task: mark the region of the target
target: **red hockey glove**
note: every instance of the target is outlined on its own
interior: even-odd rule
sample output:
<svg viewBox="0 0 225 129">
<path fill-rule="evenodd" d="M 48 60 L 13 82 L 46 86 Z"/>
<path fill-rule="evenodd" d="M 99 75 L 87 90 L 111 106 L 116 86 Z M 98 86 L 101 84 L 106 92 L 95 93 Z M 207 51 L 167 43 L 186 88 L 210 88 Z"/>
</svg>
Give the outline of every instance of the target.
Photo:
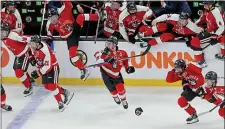
<svg viewBox="0 0 225 129">
<path fill-rule="evenodd" d="M 36 70 L 32 72 L 31 75 L 32 78 L 36 79 L 41 76 L 42 76 L 42 75 L 39 70 Z"/>
<path fill-rule="evenodd" d="M 126 70 L 126 71 L 128 74 L 133 73 L 135 72 L 135 68 L 133 66 L 129 66 Z"/>
</svg>

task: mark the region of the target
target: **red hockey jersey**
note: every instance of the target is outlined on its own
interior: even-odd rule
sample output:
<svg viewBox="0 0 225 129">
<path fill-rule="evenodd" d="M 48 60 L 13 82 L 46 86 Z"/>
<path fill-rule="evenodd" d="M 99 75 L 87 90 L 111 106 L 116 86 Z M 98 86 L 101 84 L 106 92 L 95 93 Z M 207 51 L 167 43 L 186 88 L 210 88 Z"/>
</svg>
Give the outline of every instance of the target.
<svg viewBox="0 0 225 129">
<path fill-rule="evenodd" d="M 30 50 L 29 45 L 26 43 L 30 41 L 30 37 L 29 36 L 25 36 L 21 34 L 16 31 L 11 31 L 8 36 L 8 37 L 2 40 L 3 42 L 7 47 L 15 56 L 19 57 L 23 55 L 28 51 Z"/>
<path fill-rule="evenodd" d="M 145 18 L 150 18 L 154 15 L 153 14 L 152 10 L 147 7 L 138 5 L 135 7 L 137 7 L 137 11 L 135 15 L 130 15 L 128 11 L 126 10 L 128 9 L 124 9 L 120 15 L 119 18 L 119 30 L 121 34 L 126 41 L 128 41 L 127 31 L 128 32 L 135 32 L 135 31 L 140 24 L 142 23 Z"/>
<path fill-rule="evenodd" d="M 165 14 L 163 15 L 162 15 L 155 19 L 158 22 L 165 22 L 173 25 L 173 27 L 172 31 L 178 34 L 183 35 L 193 35 L 198 34 L 204 30 L 200 27 L 199 27 L 189 19 L 188 18 L 188 22 L 186 26 L 182 26 L 184 27 L 178 25 L 179 15 L 180 14 Z M 157 28 L 160 30 L 163 30 L 159 28 Z"/>
<path fill-rule="evenodd" d="M 121 71 L 122 66 L 123 67 L 127 68 L 129 67 L 128 60 L 122 60 L 124 61 L 119 61 L 114 64 L 105 64 L 100 66 L 102 70 L 106 73 L 111 77 L 114 78 L 118 78 L 119 75 Z M 118 50 L 115 52 L 110 52 L 110 54 L 106 56 L 107 55 L 102 55 L 102 52 L 96 52 L 94 56 L 95 56 L 97 60 L 99 59 L 103 59 L 103 60 L 109 56 L 109 57 L 113 57 L 116 60 L 124 58 L 127 58 L 128 57 L 127 53 L 123 50 Z"/>
<path fill-rule="evenodd" d="M 219 36 L 224 33 L 224 21 L 222 13 L 216 6 L 215 8 L 210 11 L 204 11 L 199 20 L 196 21 L 196 23 L 198 26 L 202 26 L 203 23 L 206 23 L 207 25 L 206 31 Z"/>
<path fill-rule="evenodd" d="M 46 44 L 47 43 L 42 42 L 42 48 L 38 50 L 32 51 L 33 54 L 37 63 L 36 65 L 42 75 L 46 74 L 51 71 L 54 66 L 58 66 L 58 63 L 55 55 L 51 48 Z"/>
<path fill-rule="evenodd" d="M 74 17 L 72 11 L 72 7 L 73 9 L 72 3 L 69 1 L 65 1 L 62 3 L 64 3 L 61 8 L 58 8 L 59 16 L 58 22 L 55 24 L 51 24 L 50 21 L 47 21 L 46 27 L 47 31 L 47 34 L 48 38 L 53 39 L 52 36 L 55 29 L 59 34 L 61 38 L 65 39 L 69 37 L 73 31 L 74 21 L 75 23 Z"/>
<path fill-rule="evenodd" d="M 190 63 L 184 71 L 182 75 L 183 76 L 178 76 L 175 72 L 174 70 L 169 71 L 167 75 L 166 80 L 169 84 L 170 83 L 176 82 L 180 80 L 184 80 L 188 81 L 189 85 L 190 88 L 193 89 L 197 89 L 203 85 L 204 83 L 204 78 L 201 72 L 202 72 L 202 68 L 196 64 L 194 64 Z"/>
<path fill-rule="evenodd" d="M 104 34 L 108 37 L 112 36 L 112 34 L 116 31 L 118 31 L 119 21 L 119 16 L 123 10 L 124 10 L 126 6 L 124 5 L 118 9 L 119 10 L 113 11 L 111 8 L 111 3 L 106 3 L 105 6 L 106 19 L 104 23 Z"/>
<path fill-rule="evenodd" d="M 16 9 L 15 8 L 15 12 L 11 14 L 6 13 L 6 8 L 3 8 L 1 11 L 1 22 L 5 22 L 9 24 L 10 25 L 10 29 L 14 30 L 15 32 L 15 30 L 19 32 L 21 32 L 23 30 L 24 26 L 22 23 L 21 15 L 20 14 L 18 10 Z"/>
</svg>

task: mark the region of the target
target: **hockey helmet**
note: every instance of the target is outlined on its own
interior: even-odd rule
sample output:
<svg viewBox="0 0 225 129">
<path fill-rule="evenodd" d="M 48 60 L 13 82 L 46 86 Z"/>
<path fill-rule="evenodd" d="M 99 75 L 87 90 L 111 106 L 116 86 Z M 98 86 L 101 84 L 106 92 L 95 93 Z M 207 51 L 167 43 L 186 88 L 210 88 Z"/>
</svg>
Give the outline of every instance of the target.
<svg viewBox="0 0 225 129">
<path fill-rule="evenodd" d="M 111 6 L 112 10 L 117 10 L 122 6 L 122 2 L 120 1 L 115 1 L 117 0 L 111 2 Z"/>
<path fill-rule="evenodd" d="M 174 68 L 178 68 L 185 69 L 186 68 L 186 64 L 184 60 L 183 59 L 180 59 L 176 60 L 174 64 Z"/>
<path fill-rule="evenodd" d="M 10 29 L 10 25 L 8 23 L 4 22 L 2 22 L 1 25 L 1 31 L 9 31 Z"/>
<path fill-rule="evenodd" d="M 118 45 L 118 41 L 117 37 L 113 36 L 110 36 L 107 41 L 108 42 L 114 43 L 114 44 Z"/>
<path fill-rule="evenodd" d="M 189 14 L 184 12 L 181 12 L 179 16 L 180 19 L 188 19 L 189 18 Z"/>
<path fill-rule="evenodd" d="M 132 1 L 126 4 L 128 5 L 125 7 L 127 7 L 127 11 L 131 14 L 132 14 L 136 13 L 137 8 L 135 3 L 136 2 Z M 135 10 L 135 11 L 134 12 L 134 10 Z"/>
<path fill-rule="evenodd" d="M 57 8 L 49 8 L 47 13 L 48 17 L 51 17 L 55 15 L 59 15 L 58 14 Z"/>
<path fill-rule="evenodd" d="M 217 73 L 213 71 L 209 71 L 205 76 L 206 81 L 207 85 L 211 85 L 215 86 L 217 83 L 217 77 L 218 79 Z M 210 82 L 213 81 L 215 82 Z"/>
<path fill-rule="evenodd" d="M 6 4 L 6 8 L 9 12 L 10 13 L 14 13 L 15 11 L 15 2 L 13 1 L 7 1 Z M 11 6 L 12 6 L 12 7 L 11 8 Z"/>
<path fill-rule="evenodd" d="M 187 19 L 189 18 L 189 14 L 184 12 L 181 12 L 179 16 L 178 25 L 184 27 L 182 26 L 186 26 L 188 23 Z"/>
</svg>

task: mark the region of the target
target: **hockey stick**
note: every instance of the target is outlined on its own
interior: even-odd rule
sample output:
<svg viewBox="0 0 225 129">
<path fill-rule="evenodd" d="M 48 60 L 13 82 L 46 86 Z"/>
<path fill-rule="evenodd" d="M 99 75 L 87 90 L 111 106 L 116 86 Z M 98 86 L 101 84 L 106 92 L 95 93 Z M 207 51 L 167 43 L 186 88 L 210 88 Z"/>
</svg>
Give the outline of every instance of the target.
<svg viewBox="0 0 225 129">
<path fill-rule="evenodd" d="M 225 77 L 218 77 L 218 79 L 225 79 Z"/>
<path fill-rule="evenodd" d="M 140 54 L 139 55 L 131 56 L 129 57 L 116 60 L 117 61 L 121 61 L 126 60 L 132 58 L 134 58 L 146 55 L 150 49 L 151 47 L 152 46 L 147 46 L 146 50 Z M 86 68 L 95 67 L 101 65 L 107 64 L 109 62 L 101 62 L 103 63 L 98 63 L 86 66 Z"/>
<path fill-rule="evenodd" d="M 98 34 L 98 32 L 100 24 L 101 16 L 99 11 L 97 11 L 98 13 L 98 19 L 96 31 L 95 36 L 95 42 L 94 42 L 96 45 Z"/>
<path fill-rule="evenodd" d="M 91 9 L 97 11 L 97 9 L 92 7 L 85 4 L 80 3 L 75 1 L 72 1 L 77 4 Z"/>
<path fill-rule="evenodd" d="M 43 29 L 44 18 L 47 4 L 47 0 L 44 1 L 44 6 L 43 10 L 42 14 L 43 12 L 42 17 L 42 19 L 40 31 L 39 36 L 41 37 L 42 36 L 41 33 Z"/>
<path fill-rule="evenodd" d="M 211 112 L 221 105 L 225 100 L 223 100 L 220 104 L 213 107 L 213 108 L 208 111 L 203 112 L 198 114 L 198 116 L 201 116 L 207 114 Z"/>
</svg>

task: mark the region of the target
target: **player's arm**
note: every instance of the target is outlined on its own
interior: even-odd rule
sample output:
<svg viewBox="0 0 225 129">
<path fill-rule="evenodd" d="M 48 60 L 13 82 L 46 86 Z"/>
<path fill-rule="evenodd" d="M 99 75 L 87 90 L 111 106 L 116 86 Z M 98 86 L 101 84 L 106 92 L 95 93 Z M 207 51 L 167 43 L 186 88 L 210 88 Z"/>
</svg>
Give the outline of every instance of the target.
<svg viewBox="0 0 225 129">
<path fill-rule="evenodd" d="M 201 27 L 198 26 L 189 19 L 188 18 L 188 23 L 186 27 L 190 29 L 191 30 L 190 34 L 186 34 L 189 35 L 194 35 L 199 34 L 204 31 Z"/>
<path fill-rule="evenodd" d="M 53 42 L 54 38 L 53 39 L 53 34 L 54 28 L 50 28 L 50 21 L 47 21 L 46 27 L 47 35 L 46 43 L 49 45 Z"/>
<path fill-rule="evenodd" d="M 119 19 L 119 31 L 122 36 L 125 40 L 129 42 L 129 40 L 127 32 L 125 26 L 124 19 L 126 16 L 125 17 L 126 10 L 125 10 L 120 14 Z"/>
<path fill-rule="evenodd" d="M 149 7 L 137 5 L 137 10 L 141 12 L 144 11 L 145 13 L 143 17 L 143 20 L 149 19 L 153 16 L 153 12 Z"/>
<path fill-rule="evenodd" d="M 194 23 L 198 25 L 197 26 L 203 27 L 201 26 L 203 25 L 201 24 L 206 23 L 206 17 L 205 13 L 202 13 L 202 14 L 199 19 Z"/>
<path fill-rule="evenodd" d="M 225 28 L 224 27 L 224 22 L 223 17 L 220 12 L 219 9 L 217 9 L 213 10 L 213 13 L 212 13 L 216 20 L 216 23 L 218 27 L 218 29 L 213 33 L 211 34 L 214 34 L 218 36 L 219 36 L 223 33 Z"/>
<path fill-rule="evenodd" d="M 128 74 L 133 73 L 135 72 L 135 68 L 133 66 L 129 66 L 128 59 L 124 60 L 122 62 L 125 69 Z M 127 58 L 128 56 L 126 52 L 125 51 L 121 51 L 123 56 L 123 58 Z"/>
<path fill-rule="evenodd" d="M 153 26 L 160 22 L 164 22 L 168 20 L 169 17 L 171 17 L 171 14 L 164 14 L 160 16 L 153 20 L 152 23 Z"/>
<path fill-rule="evenodd" d="M 167 73 L 166 82 L 169 83 L 177 82 L 177 81 L 181 80 L 181 77 L 178 77 L 177 73 L 176 75 L 175 72 L 176 71 L 172 70 Z"/>
<path fill-rule="evenodd" d="M 73 11 L 72 10 L 73 6 L 71 1 L 69 0 L 65 1 L 61 1 L 63 2 L 63 5 L 59 8 L 57 9 L 59 14 L 61 14 L 61 12 L 62 12 L 66 9 Z M 71 13 L 72 13 L 72 12 L 71 11 Z"/>
<path fill-rule="evenodd" d="M 32 37 L 23 35 L 16 31 L 11 31 L 8 36 L 8 38 L 19 42 L 24 43 L 30 42 L 31 38 Z"/>
<path fill-rule="evenodd" d="M 14 14 L 15 15 L 17 19 L 16 24 L 15 30 L 19 32 L 22 32 L 23 28 L 22 19 L 20 14 L 18 10 L 16 8 Z"/>
</svg>

